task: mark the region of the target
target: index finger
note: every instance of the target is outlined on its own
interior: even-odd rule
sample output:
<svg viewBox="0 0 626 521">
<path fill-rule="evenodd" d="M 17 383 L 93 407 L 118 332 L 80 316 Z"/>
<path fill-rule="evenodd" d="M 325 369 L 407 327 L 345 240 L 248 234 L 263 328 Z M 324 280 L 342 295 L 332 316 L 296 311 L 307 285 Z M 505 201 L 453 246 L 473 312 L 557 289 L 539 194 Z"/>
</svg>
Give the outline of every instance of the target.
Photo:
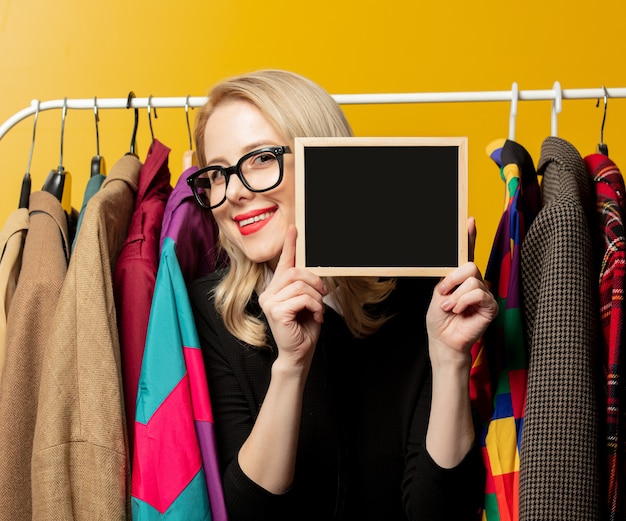
<svg viewBox="0 0 626 521">
<path fill-rule="evenodd" d="M 282 251 L 275 270 L 275 274 L 281 273 L 295 266 L 295 261 L 296 241 L 297 231 L 295 225 L 292 224 L 288 227 Z"/>
<path fill-rule="evenodd" d="M 470 277 L 474 277 L 480 280 L 483 280 L 481 274 L 476 265 L 470 261 L 457 268 L 441 280 L 437 286 L 439 290 L 440 294 L 444 295 L 452 292 L 457 287 Z"/>
</svg>

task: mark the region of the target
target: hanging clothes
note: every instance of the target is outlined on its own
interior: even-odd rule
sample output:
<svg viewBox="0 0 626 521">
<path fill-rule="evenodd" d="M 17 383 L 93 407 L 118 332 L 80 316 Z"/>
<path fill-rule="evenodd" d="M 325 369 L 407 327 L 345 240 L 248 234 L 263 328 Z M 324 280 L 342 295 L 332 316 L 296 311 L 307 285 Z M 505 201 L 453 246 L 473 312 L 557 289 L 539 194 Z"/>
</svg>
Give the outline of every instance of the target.
<svg viewBox="0 0 626 521">
<path fill-rule="evenodd" d="M 100 519 L 115 520 L 129 519 L 130 473 L 121 374 L 120 352 L 112 284 L 112 271 L 128 229 L 133 209 L 141 164 L 136 157 L 127 155 L 116 162 L 99 191 L 90 200 L 84 215 L 80 233 L 61 292 L 45 353 L 32 460 L 33 519 L 48 521 L 63 519 L 76 521 Z"/>
<path fill-rule="evenodd" d="M 0 377 L 1 377 L 6 355 L 6 324 L 8 312 L 15 292 L 22 263 L 22 257 L 25 240 L 29 225 L 29 208 L 19 208 L 10 215 L 0 232 L 0 353 Z"/>
<path fill-rule="evenodd" d="M 217 227 L 211 212 L 199 207 L 186 181 L 187 177 L 198 169 L 194 166 L 182 173 L 166 205 L 161 236 L 161 246 L 162 258 L 168 258 L 168 271 L 160 275 L 165 294 L 181 302 L 174 308 L 153 307 L 150 318 L 151 328 L 170 323 L 169 328 L 187 331 L 186 337 L 196 338 L 195 322 L 180 310 L 190 309 L 185 285 L 195 279 L 213 272 L 218 264 L 216 252 L 217 248 Z M 210 400 L 203 360 L 199 358 L 187 369 L 193 402 L 204 406 L 200 410 L 196 404 L 188 417 L 195 421 L 196 434 L 202 460 L 212 521 L 226 521 L 227 517 L 218 462 Z M 152 343 L 146 345 L 146 351 L 151 350 L 151 357 L 181 357 L 172 343 L 167 350 Z M 162 385 L 148 376 L 139 391 L 146 397 L 155 392 L 151 387 Z M 152 453 L 156 449 L 143 438 L 143 460 L 153 460 Z M 137 417 L 138 427 L 145 433 L 148 429 L 148 417 Z M 139 505 L 139 498 L 145 497 L 146 490 L 135 489 L 135 470 L 133 470 L 133 489 Z M 181 338 L 178 343 L 185 354 L 185 361 L 190 353 L 194 353 Z M 168 480 L 167 474 L 159 474 L 159 469 L 150 467 L 155 474 L 153 480 Z M 143 465 L 141 460 L 134 465 L 133 469 L 141 469 Z M 167 436 L 152 436 L 151 439 L 167 439 Z M 170 287 L 176 288 L 175 298 L 171 293 Z M 179 281 L 179 270 L 183 280 Z M 153 497 L 152 505 L 156 504 Z"/>
<path fill-rule="evenodd" d="M 523 425 L 527 375 L 527 349 L 523 331 L 520 266 L 522 244 L 526 233 L 541 207 L 540 189 L 533 160 L 525 148 L 512 140 L 497 140 L 488 147 L 489 155 L 500 168 L 500 175 L 505 184 L 505 209 L 499 224 L 485 274 L 486 281 L 499 304 L 499 314 L 473 349 L 474 362 L 470 376 L 470 390 L 475 411 L 490 411 L 488 415 L 481 417 L 480 442 L 487 472 L 484 520 L 517 520 L 519 516 L 519 444 Z M 476 403 L 480 399 L 489 403 Z"/>
<path fill-rule="evenodd" d="M 570 143 L 557 137 L 548 137 L 542 144 L 538 172 L 543 175 L 542 190 L 543 206 L 530 228 L 522 245 L 522 302 L 529 353 L 528 387 L 520 456 L 520 521 L 598 521 L 601 516 L 604 494 L 600 494 L 599 405 L 597 391 L 600 374 L 596 366 L 598 358 L 597 284 L 594 273 L 590 226 L 594 218 L 594 203 L 591 183 L 580 155 Z"/>
<path fill-rule="evenodd" d="M 141 170 L 134 209 L 127 235 L 116 263 L 113 275 L 113 283 L 122 362 L 122 374 L 131 460 L 134 443 L 134 425 L 137 389 L 141 367 L 159 258 L 159 242 L 165 206 L 172 189 L 170 182 L 171 176 L 168 164 L 170 149 L 154 138 Z"/>
<path fill-rule="evenodd" d="M 78 236 L 86 208 L 89 201 L 93 195 L 98 192 L 107 176 L 101 174 L 97 174 L 89 178 L 84 193 L 83 201 L 76 223 L 75 237 L 72 243 L 72 252 L 74 251 L 78 237 Z"/>
<path fill-rule="evenodd" d="M 0 382 L 0 475 L 0 521 L 29 521 L 40 518 L 32 515 L 31 480 L 31 462 L 41 385 L 45 393 L 49 391 L 43 381 L 42 370 L 45 353 L 49 346 L 48 339 L 49 333 L 54 326 L 55 309 L 66 273 L 69 259 L 70 245 L 66 215 L 59 200 L 49 193 L 41 191 L 30 195 L 29 230 L 24 244 L 22 267 L 7 319 L 6 359 L 3 376 Z"/>
<path fill-rule="evenodd" d="M 177 260 L 174 242 L 171 238 L 165 238 L 154 295 L 137 399 L 136 445 L 133 466 L 132 497 L 133 515 L 134 521 L 146 521 L 157 518 L 185 521 L 225 520 L 223 501 L 212 517 L 213 504 L 209 504 L 209 499 L 199 439 L 214 439 L 213 420 L 205 374 L 203 358 L 184 279 Z M 212 470 L 221 493 L 221 480 L 213 447 L 215 466 Z"/>
<path fill-rule="evenodd" d="M 597 233 L 592 234 L 597 238 L 594 246 L 599 285 L 600 307 L 600 324 L 602 335 L 602 362 L 606 386 L 606 429 L 605 433 L 607 501 L 609 518 L 613 521 L 626 519 L 626 489 L 624 467 L 626 460 L 626 427 L 623 420 L 625 403 L 622 398 L 625 388 L 622 379 L 624 373 L 622 352 L 624 339 L 625 314 L 624 291 L 626 284 L 626 233 L 624 227 L 624 218 L 626 214 L 625 188 L 622 174 L 614 162 L 603 154 L 592 154 L 584 158 L 587 171 L 595 185 L 597 221 Z"/>
<path fill-rule="evenodd" d="M 193 166 L 183 172 L 168 200 L 164 214 L 160 242 L 161 249 L 166 238 L 171 237 L 176 245 L 177 258 L 187 285 L 195 279 L 213 272 L 219 266 L 226 266 L 224 255 L 218 255 L 218 229 L 211 212 L 199 207 L 187 183 L 186 179 L 197 170 L 197 166 Z"/>
</svg>

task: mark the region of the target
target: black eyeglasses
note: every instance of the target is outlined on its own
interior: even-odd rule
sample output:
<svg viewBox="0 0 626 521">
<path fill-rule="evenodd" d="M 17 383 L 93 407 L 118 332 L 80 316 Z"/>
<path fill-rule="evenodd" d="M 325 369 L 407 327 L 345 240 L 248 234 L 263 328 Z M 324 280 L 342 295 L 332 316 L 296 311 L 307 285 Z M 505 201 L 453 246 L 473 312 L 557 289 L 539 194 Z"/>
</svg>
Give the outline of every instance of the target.
<svg viewBox="0 0 626 521">
<path fill-rule="evenodd" d="M 187 178 L 187 183 L 191 188 L 198 204 L 202 207 L 208 209 L 213 209 L 224 203 L 230 176 L 236 175 L 247 189 L 256 193 L 268 191 L 276 187 L 281 183 L 283 176 L 283 155 L 292 152 L 288 146 L 272 146 L 253 151 L 241 157 L 235 166 L 226 167 L 218 166 L 207 166 L 195 172 Z"/>
</svg>

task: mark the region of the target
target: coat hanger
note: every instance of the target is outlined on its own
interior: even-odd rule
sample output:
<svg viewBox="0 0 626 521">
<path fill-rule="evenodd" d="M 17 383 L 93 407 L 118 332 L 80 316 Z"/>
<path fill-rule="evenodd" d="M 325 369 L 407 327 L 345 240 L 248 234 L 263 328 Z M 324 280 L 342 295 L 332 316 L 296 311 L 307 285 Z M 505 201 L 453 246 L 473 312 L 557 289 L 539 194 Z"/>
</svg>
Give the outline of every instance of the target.
<svg viewBox="0 0 626 521">
<path fill-rule="evenodd" d="M 604 130 L 607 112 L 608 100 L 609 95 L 607 89 L 603 84 L 602 88 L 604 92 L 604 97 L 603 95 L 604 102 L 603 115 L 600 132 L 600 139 L 599 143 L 597 147 L 597 152 L 604 155 L 608 157 L 608 146 L 603 142 L 604 136 Z M 595 106 L 598 107 L 600 102 L 599 98 Z"/>
<path fill-rule="evenodd" d="M 131 139 L 130 148 L 126 155 L 132 155 L 137 157 L 136 150 L 136 139 L 138 127 L 139 117 L 139 112 L 138 108 L 134 108 L 134 124 Z M 130 91 L 127 98 L 127 103 L 126 108 L 130 109 L 132 105 L 132 100 L 135 96 L 134 92 Z"/>
<path fill-rule="evenodd" d="M 189 101 L 190 95 L 186 95 L 185 108 L 186 123 L 189 142 L 189 148 L 183 153 L 182 166 L 184 172 L 188 169 L 193 166 L 197 166 L 197 162 L 196 153 L 193 149 L 193 142 L 189 118 Z"/>
<path fill-rule="evenodd" d="M 508 139 L 512 141 L 515 139 L 516 122 L 517 110 L 519 98 L 519 91 L 517 82 L 513 82 L 511 90 L 511 102 L 509 122 L 509 132 Z"/>
<path fill-rule="evenodd" d="M 154 114 L 155 120 L 158 116 L 157 115 L 156 108 L 151 106 L 152 95 L 151 94 L 148 98 L 147 105 L 147 112 L 148 116 L 149 126 L 151 137 L 151 144 L 153 144 L 155 140 L 155 139 L 152 122 L 151 111 L 154 110 Z"/>
<path fill-rule="evenodd" d="M 64 98 L 62 112 L 62 116 L 60 140 L 60 154 L 59 165 L 56 170 L 52 169 L 46 180 L 42 189 L 52 194 L 61 202 L 63 207 L 67 214 L 71 214 L 71 178 L 63 165 L 63 147 L 65 123 L 67 112 L 67 98 Z"/>
<path fill-rule="evenodd" d="M 553 85 L 553 89 L 555 93 L 555 97 L 552 102 L 551 119 L 551 136 L 558 136 L 557 127 L 557 118 L 558 114 L 562 111 L 562 90 L 559 82 L 557 80 Z"/>
<path fill-rule="evenodd" d="M 104 173 L 104 158 L 100 154 L 99 127 L 99 115 L 97 103 L 97 97 L 94 97 L 94 114 L 95 124 L 96 146 L 96 155 L 92 157 L 91 163 L 91 167 L 90 176 L 93 177 Z"/>
<path fill-rule="evenodd" d="M 30 150 L 26 172 L 23 178 L 18 208 L 29 208 L 29 201 L 31 190 L 31 178 L 30 171 L 35 142 L 36 129 L 40 107 L 40 102 L 38 99 L 37 102 L 36 111 L 34 117 L 33 130 Z"/>
</svg>

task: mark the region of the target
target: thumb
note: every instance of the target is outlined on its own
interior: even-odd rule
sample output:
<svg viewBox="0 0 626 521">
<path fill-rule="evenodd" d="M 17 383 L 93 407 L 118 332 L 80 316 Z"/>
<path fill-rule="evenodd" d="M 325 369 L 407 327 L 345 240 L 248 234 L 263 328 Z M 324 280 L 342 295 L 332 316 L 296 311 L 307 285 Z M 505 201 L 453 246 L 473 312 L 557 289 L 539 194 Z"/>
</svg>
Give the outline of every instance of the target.
<svg viewBox="0 0 626 521">
<path fill-rule="evenodd" d="M 295 259 L 296 241 L 297 231 L 295 225 L 292 224 L 288 227 L 282 251 L 276 267 L 275 274 L 281 273 L 295 266 Z"/>
</svg>

